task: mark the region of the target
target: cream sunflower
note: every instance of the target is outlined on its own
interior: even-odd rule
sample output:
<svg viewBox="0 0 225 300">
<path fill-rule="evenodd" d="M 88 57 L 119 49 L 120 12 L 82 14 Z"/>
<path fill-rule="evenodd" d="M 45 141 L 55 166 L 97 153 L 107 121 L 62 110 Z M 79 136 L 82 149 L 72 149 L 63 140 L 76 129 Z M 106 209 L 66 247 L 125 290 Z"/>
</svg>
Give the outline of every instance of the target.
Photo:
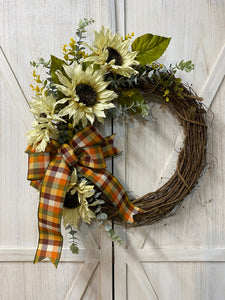
<svg viewBox="0 0 225 300">
<path fill-rule="evenodd" d="M 33 146 L 34 149 L 38 152 L 45 151 L 47 144 L 51 138 L 57 140 L 59 136 L 59 133 L 57 129 L 55 124 L 58 122 L 66 122 L 55 113 L 55 109 L 56 101 L 52 94 L 50 96 L 46 96 L 44 92 L 41 95 L 33 98 L 33 102 L 30 103 L 31 107 L 31 111 L 37 119 L 33 123 L 33 129 L 27 132 L 28 138 L 28 144 Z"/>
<path fill-rule="evenodd" d="M 68 190 L 70 194 L 69 199 L 65 199 L 63 210 L 63 223 L 65 227 L 69 224 L 69 225 L 73 226 L 78 229 L 81 219 L 86 223 L 90 224 L 92 220 L 96 217 L 94 213 L 88 208 L 91 206 L 95 206 L 99 203 L 96 201 L 90 205 L 86 199 L 94 195 L 95 191 L 93 185 L 88 185 L 86 180 L 81 181 L 78 185 L 76 170 L 74 170 L 71 176 L 71 181 L 69 185 Z"/>
<path fill-rule="evenodd" d="M 92 47 L 87 44 L 84 45 L 88 46 L 93 53 L 89 57 L 84 60 L 87 61 L 91 61 L 95 63 L 100 65 L 100 67 L 106 69 L 106 71 L 112 71 L 125 77 L 129 77 L 133 74 L 139 73 L 130 66 L 140 64 L 135 59 L 138 53 L 137 51 L 131 52 L 128 51 L 129 45 L 129 40 L 123 40 L 119 34 L 114 34 L 107 28 L 105 29 L 102 25 L 100 32 L 95 31 L 95 40 Z"/>
<path fill-rule="evenodd" d="M 63 67 L 67 76 L 67 77 L 63 75 L 61 71 L 57 71 L 56 73 L 61 84 L 55 84 L 58 90 L 63 93 L 67 97 L 57 101 L 57 104 L 61 104 L 68 103 L 59 113 L 60 117 L 61 116 L 69 115 L 70 119 L 72 117 L 74 126 L 78 124 L 81 119 L 84 128 L 89 120 L 92 125 L 96 116 L 101 123 L 105 117 L 104 109 L 109 109 L 114 107 L 114 104 L 110 102 L 117 97 L 117 94 L 113 91 L 106 89 L 110 82 L 104 82 L 104 73 L 100 70 L 94 71 L 91 65 L 84 72 L 82 69 L 82 65 L 75 62 L 73 68 L 65 65 Z"/>
</svg>

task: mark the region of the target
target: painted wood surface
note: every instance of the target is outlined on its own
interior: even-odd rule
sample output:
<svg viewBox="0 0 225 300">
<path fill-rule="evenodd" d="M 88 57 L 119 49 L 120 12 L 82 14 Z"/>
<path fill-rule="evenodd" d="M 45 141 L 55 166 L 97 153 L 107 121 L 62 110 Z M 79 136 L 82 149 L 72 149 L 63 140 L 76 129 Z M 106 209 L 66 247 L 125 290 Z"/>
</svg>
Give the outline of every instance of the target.
<svg viewBox="0 0 225 300">
<path fill-rule="evenodd" d="M 208 164 L 204 173 L 193 193 L 186 199 L 177 215 L 153 225 L 127 231 L 119 227 L 117 229 L 126 241 L 122 247 L 115 247 L 115 299 L 158 299 L 162 300 L 197 299 L 225 299 L 225 282 L 219 274 L 224 274 L 224 263 L 218 260 L 218 249 L 225 250 L 224 225 L 224 157 L 224 96 L 225 88 L 224 81 L 225 67 L 224 63 L 225 23 L 225 1 L 160 1 L 130 0 L 125 2 L 124 17 L 118 24 L 118 29 L 121 33 L 134 31 L 136 36 L 149 32 L 155 34 L 173 37 L 171 42 L 161 61 L 167 65 L 178 62 L 182 59 L 190 59 L 196 64 L 196 69 L 190 74 L 178 73 L 185 82 L 191 83 L 197 93 L 205 98 L 205 104 L 211 108 L 208 114 L 209 133 L 208 152 Z M 145 124 L 137 120 L 128 120 L 121 124 L 114 125 L 114 129 L 118 134 L 117 140 L 120 148 L 124 150 L 123 155 L 115 161 L 114 169 L 116 174 L 129 190 L 140 196 L 147 192 L 155 190 L 166 181 L 174 172 L 179 149 L 182 145 L 182 130 L 176 120 L 163 108 L 155 104 L 152 110 L 153 119 Z"/>
<path fill-rule="evenodd" d="M 123 246 L 115 248 L 115 300 L 153 299 L 168 300 L 210 300 L 225 299 L 225 258 L 224 213 L 225 209 L 224 188 L 225 184 L 224 173 L 225 153 L 224 121 L 225 107 L 224 102 L 225 86 L 224 82 L 225 4 L 224 0 L 181 0 L 164 1 L 144 0 L 101 0 L 31 1 L 22 0 L 18 1 L 0 0 L 0 7 L 0 146 L 0 163 L 1 167 L 0 190 L 0 299 L 112 299 L 112 254 L 111 243 L 106 236 L 97 226 L 82 226 L 80 236 L 82 248 L 78 256 L 74 256 L 70 253 L 66 238 L 61 262 L 57 270 L 47 261 L 34 266 L 32 262 L 38 236 L 36 215 L 38 204 L 38 193 L 30 188 L 26 180 L 27 158 L 24 152 L 26 145 L 25 132 L 30 129 L 32 117 L 28 110 L 28 102 L 33 94 L 29 87 L 32 72 L 28 60 L 34 60 L 41 56 L 47 59 L 50 52 L 60 56 L 60 47 L 74 36 L 77 23 L 81 17 L 93 17 L 96 21 L 94 27 L 99 29 L 101 24 L 106 25 L 122 34 L 134 31 L 136 36 L 147 32 L 172 37 L 172 42 L 161 60 L 166 64 L 192 59 L 197 68 L 190 74 L 179 74 L 185 82 L 191 83 L 198 94 L 204 96 L 206 105 L 211 105 L 208 115 L 209 123 L 208 164 L 203 177 L 190 197 L 186 199 L 179 213 L 173 217 L 154 225 L 127 231 L 121 228 L 116 228 L 124 240 Z M 133 191 L 138 195 L 154 190 L 171 176 L 176 165 L 177 152 L 182 144 L 182 130 L 176 120 L 165 109 L 155 105 L 152 109 L 153 119 L 145 124 L 137 119 L 113 124 L 113 130 L 117 133 L 116 142 L 124 154 L 113 161 L 115 174 L 129 191 Z M 111 133 L 110 123 L 105 133 Z"/>
<path fill-rule="evenodd" d="M 81 227 L 80 238 L 81 250 L 79 255 L 75 256 L 69 251 L 67 234 L 63 230 L 64 240 L 64 248 L 62 252 L 62 261 L 56 270 L 52 264 L 48 262 L 40 263 L 34 266 L 32 262 L 34 257 L 38 238 L 37 221 L 38 193 L 30 187 L 26 180 L 27 166 L 27 156 L 24 152 L 27 144 L 25 133 L 31 128 L 32 118 L 28 104 L 33 94 L 30 87 L 32 80 L 32 69 L 28 62 L 41 57 L 48 59 L 50 53 L 61 57 L 61 46 L 68 43 L 71 37 L 75 37 L 75 31 L 80 18 L 91 17 L 96 21 L 93 27 L 100 28 L 101 24 L 115 27 L 115 5 L 114 1 L 101 0 L 97 1 L 58 1 L 28 1 L 24 0 L 16 1 L 1 0 L 0 5 L 0 123 L 1 130 L 0 143 L 0 157 L 1 169 L 0 188 L 1 192 L 0 207 L 0 299 L 6 300 L 11 299 L 105 299 L 112 299 L 112 267 L 111 242 L 97 225 Z M 111 134 L 110 121 L 104 134 Z M 94 36 L 90 29 L 89 36 Z"/>
</svg>

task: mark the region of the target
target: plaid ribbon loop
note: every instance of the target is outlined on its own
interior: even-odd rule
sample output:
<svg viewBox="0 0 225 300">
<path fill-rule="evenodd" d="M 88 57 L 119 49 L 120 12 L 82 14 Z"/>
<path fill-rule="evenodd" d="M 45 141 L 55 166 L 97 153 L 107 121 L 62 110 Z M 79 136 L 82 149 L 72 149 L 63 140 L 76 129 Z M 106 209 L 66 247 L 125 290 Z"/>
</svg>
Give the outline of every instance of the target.
<svg viewBox="0 0 225 300">
<path fill-rule="evenodd" d="M 78 161 L 78 158 L 74 152 L 70 145 L 66 144 L 63 144 L 59 150 L 58 152 L 60 156 L 61 154 L 63 158 L 67 165 L 72 168 L 72 166 L 73 168 Z"/>
<path fill-rule="evenodd" d="M 97 146 L 84 147 L 86 148 L 81 149 L 79 156 L 79 164 L 80 164 L 87 167 L 95 169 L 99 169 L 106 168 L 107 166 L 105 161 L 104 154 L 100 145 L 95 145 Z M 78 151 L 79 153 L 79 150 Z"/>
<path fill-rule="evenodd" d="M 98 187 L 117 208 L 122 218 L 129 223 L 134 223 L 133 215 L 143 211 L 131 203 L 124 189 L 117 179 L 109 172 L 105 169 L 106 165 L 105 158 L 114 156 L 120 152 L 113 144 L 115 135 L 110 136 L 105 138 L 100 135 L 94 126 L 90 125 L 79 132 L 70 140 L 69 144 L 59 145 L 56 141 L 52 141 L 48 146 L 45 152 L 36 153 L 30 145 L 25 152 L 29 154 L 28 180 L 31 180 L 31 185 L 40 190 L 40 197 L 38 214 L 39 226 L 39 242 L 34 262 L 35 263 L 40 261 L 47 257 L 51 260 L 56 267 L 60 259 L 63 240 L 61 233 L 61 222 L 63 205 L 70 179 L 71 169 L 76 168 L 78 172 Z"/>
<path fill-rule="evenodd" d="M 59 153 L 64 159 L 68 166 L 73 167 L 71 168 L 75 167 L 78 162 L 79 162 L 79 164 L 90 168 L 99 169 L 106 168 L 107 166 L 105 160 L 104 153 L 102 149 L 101 145 L 97 145 L 81 148 L 80 148 L 76 151 L 75 152 L 71 146 L 67 144 L 63 144 L 59 149 Z"/>
</svg>

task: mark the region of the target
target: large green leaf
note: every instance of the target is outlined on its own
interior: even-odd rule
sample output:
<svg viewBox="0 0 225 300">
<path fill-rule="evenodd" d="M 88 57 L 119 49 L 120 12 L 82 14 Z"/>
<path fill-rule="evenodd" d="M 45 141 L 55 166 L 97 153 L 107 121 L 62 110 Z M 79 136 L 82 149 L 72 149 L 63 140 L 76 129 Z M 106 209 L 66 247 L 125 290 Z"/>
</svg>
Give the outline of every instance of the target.
<svg viewBox="0 0 225 300">
<path fill-rule="evenodd" d="M 147 33 L 135 39 L 133 43 L 132 44 L 132 51 L 137 51 L 139 52 L 136 58 L 139 62 L 140 64 L 144 65 L 150 63 L 151 63 L 159 58 L 165 51 L 170 42 L 171 38 L 161 37 L 163 36 L 154 35 Z"/>
<path fill-rule="evenodd" d="M 65 64 L 65 61 L 58 58 L 52 55 L 51 56 L 51 61 L 50 70 L 52 79 L 54 83 L 60 83 L 56 74 L 54 73 L 58 70 L 64 71 L 63 70 L 63 64 Z"/>
</svg>

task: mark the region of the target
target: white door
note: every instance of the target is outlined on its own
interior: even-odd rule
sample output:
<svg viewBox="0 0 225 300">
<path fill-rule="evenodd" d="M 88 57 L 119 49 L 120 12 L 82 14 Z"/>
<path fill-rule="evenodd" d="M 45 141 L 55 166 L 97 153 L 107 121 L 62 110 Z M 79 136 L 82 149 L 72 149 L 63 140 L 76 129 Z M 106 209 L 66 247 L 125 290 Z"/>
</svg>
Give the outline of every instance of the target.
<svg viewBox="0 0 225 300">
<path fill-rule="evenodd" d="M 183 0 L 164 1 L 144 0 L 125 0 L 124 17 L 118 27 L 121 32 L 134 32 L 138 36 L 147 32 L 173 38 L 162 60 L 166 63 L 191 59 L 196 65 L 195 70 L 188 74 L 179 74 L 185 82 L 189 83 L 199 95 L 204 97 L 206 105 L 210 106 L 208 136 L 208 162 L 204 175 L 190 196 L 184 202 L 178 214 L 151 226 L 126 231 L 118 228 L 126 241 L 123 247 L 115 247 L 115 299 L 144 300 L 158 299 L 163 300 L 220 300 L 225 299 L 225 239 L 224 231 L 225 203 L 224 191 L 225 183 L 224 179 L 225 143 L 224 129 L 225 123 L 225 104 L 224 100 L 225 86 L 224 80 L 225 64 L 225 1 L 209 1 L 201 0 L 197 1 Z M 153 191 L 171 177 L 175 169 L 178 152 L 182 143 L 182 131 L 178 123 L 166 110 L 156 105 L 152 110 L 153 120 L 144 125 L 136 120 L 125 123 L 121 126 L 114 124 L 114 129 L 118 132 L 120 149 L 125 149 L 123 156 L 116 160 L 114 168 L 116 174 L 126 186 L 128 190 L 133 191 L 140 196 L 148 192 Z"/>
<path fill-rule="evenodd" d="M 37 213 L 39 196 L 37 192 L 31 187 L 26 179 L 27 175 L 27 156 L 24 152 L 27 145 L 25 134 L 31 127 L 32 115 L 29 111 L 28 102 L 33 94 L 30 87 L 32 80 L 32 69 L 29 62 L 40 57 L 48 59 L 50 54 L 61 55 L 61 46 L 68 43 L 71 37 L 75 37 L 75 32 L 80 18 L 90 17 L 96 20 L 94 27 L 99 28 L 102 24 L 111 27 L 115 25 L 115 9 L 110 1 L 59 1 L 47 1 L 41 0 L 25 1 L 0 0 L 0 7 L 0 125 L 1 130 L 0 145 L 0 157 L 1 169 L 0 188 L 1 192 L 0 203 L 0 298 L 5 300 L 14 299 L 44 299 L 112 299 L 112 257 L 111 242 L 97 226 L 81 226 L 81 249 L 78 255 L 74 255 L 70 252 L 66 234 L 64 231 L 64 248 L 62 252 L 62 258 L 57 270 L 49 261 L 32 265 L 38 240 Z"/>
<path fill-rule="evenodd" d="M 1 116 L 0 157 L 1 174 L 0 185 L 1 194 L 0 203 L 0 299 L 102 299 L 111 300 L 113 293 L 115 300 L 133 299 L 188 300 L 197 299 L 216 300 L 225 299 L 225 286 L 224 189 L 224 118 L 225 108 L 223 96 L 225 92 L 223 78 L 225 71 L 225 52 L 224 48 L 225 36 L 225 1 L 187 0 L 158 1 L 152 0 L 103 0 L 25 1 L 0 0 L 0 112 Z M 31 128 L 32 117 L 28 110 L 28 103 L 32 94 L 29 86 L 31 82 L 31 70 L 28 60 L 34 60 L 41 56 L 47 58 L 50 53 L 60 56 L 60 47 L 74 37 L 77 23 L 82 17 L 93 17 L 96 21 L 95 28 L 100 28 L 101 24 L 106 25 L 122 34 L 134 31 L 136 36 L 147 32 L 172 37 L 172 41 L 163 58 L 164 62 L 178 62 L 182 59 L 192 59 L 197 68 L 190 74 L 181 74 L 183 80 L 193 84 L 193 88 L 204 97 L 207 105 L 211 104 L 210 121 L 214 117 L 213 124 L 209 126 L 208 163 L 204 176 L 191 196 L 187 198 L 179 214 L 154 225 L 134 230 L 118 229 L 124 241 L 123 246 L 114 248 L 115 269 L 112 268 L 112 252 L 111 243 L 97 226 L 82 226 L 80 235 L 82 248 L 78 256 L 71 255 L 65 239 L 62 258 L 57 270 L 49 261 L 32 265 L 38 237 L 37 222 L 38 193 L 31 188 L 26 180 L 27 164 L 27 156 L 24 152 L 27 142 L 24 133 Z M 117 134 L 116 144 L 125 153 L 119 158 L 114 160 L 115 175 L 122 181 L 128 190 L 132 190 L 139 196 L 154 189 L 171 175 L 176 164 L 176 153 L 182 141 L 182 131 L 177 123 L 169 113 L 155 106 L 152 115 L 157 118 L 144 125 L 135 120 L 122 125 L 114 124 L 114 130 Z M 143 145 L 137 149 L 136 144 Z"/>
</svg>

